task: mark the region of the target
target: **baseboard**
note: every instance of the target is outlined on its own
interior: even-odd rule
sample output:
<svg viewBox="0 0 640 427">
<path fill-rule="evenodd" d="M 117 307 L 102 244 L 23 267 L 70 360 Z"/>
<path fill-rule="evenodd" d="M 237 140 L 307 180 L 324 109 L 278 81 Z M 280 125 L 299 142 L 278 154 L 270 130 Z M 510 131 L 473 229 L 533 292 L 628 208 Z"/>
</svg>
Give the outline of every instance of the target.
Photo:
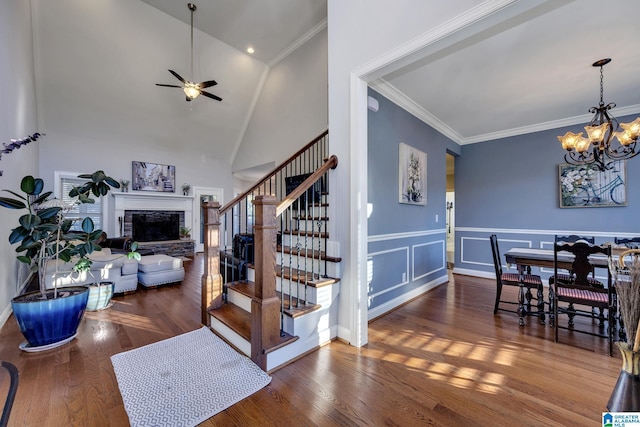
<svg viewBox="0 0 640 427">
<path fill-rule="evenodd" d="M 448 275 L 445 274 L 413 290 L 368 311 L 368 322 L 387 313 L 410 301 L 432 289 L 444 283 L 448 282 Z"/>
</svg>

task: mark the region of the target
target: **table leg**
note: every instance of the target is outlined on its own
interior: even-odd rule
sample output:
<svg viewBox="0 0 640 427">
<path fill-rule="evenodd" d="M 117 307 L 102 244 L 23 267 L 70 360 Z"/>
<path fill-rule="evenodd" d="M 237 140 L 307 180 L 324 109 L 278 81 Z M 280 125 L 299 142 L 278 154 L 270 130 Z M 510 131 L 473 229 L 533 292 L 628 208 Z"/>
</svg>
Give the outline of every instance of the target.
<svg viewBox="0 0 640 427">
<path fill-rule="evenodd" d="M 518 307 L 517 311 L 519 316 L 519 326 L 524 326 L 524 322 L 525 310 L 524 306 L 525 294 L 525 289 L 524 285 L 522 281 L 520 281 L 519 285 L 518 306 Z"/>
<path fill-rule="evenodd" d="M 542 286 L 538 286 L 537 293 L 538 302 L 537 304 L 538 314 L 540 321 L 541 326 L 546 324 L 546 317 L 544 311 L 544 305 L 543 286 L 541 285 Z"/>
</svg>

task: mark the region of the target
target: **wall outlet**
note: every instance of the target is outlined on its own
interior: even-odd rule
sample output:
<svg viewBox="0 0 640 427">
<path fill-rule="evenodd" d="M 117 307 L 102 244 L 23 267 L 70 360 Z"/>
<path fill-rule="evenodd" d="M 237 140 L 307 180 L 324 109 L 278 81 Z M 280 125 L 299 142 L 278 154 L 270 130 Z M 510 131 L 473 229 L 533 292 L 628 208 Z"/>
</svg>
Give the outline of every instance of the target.
<svg viewBox="0 0 640 427">
<path fill-rule="evenodd" d="M 406 280 L 407 275 L 406 272 L 403 272 L 402 275 L 402 282 L 406 282 L 407 278 Z"/>
<path fill-rule="evenodd" d="M 437 223 L 439 220 L 439 216 L 437 213 L 435 216 L 435 222 Z"/>
</svg>

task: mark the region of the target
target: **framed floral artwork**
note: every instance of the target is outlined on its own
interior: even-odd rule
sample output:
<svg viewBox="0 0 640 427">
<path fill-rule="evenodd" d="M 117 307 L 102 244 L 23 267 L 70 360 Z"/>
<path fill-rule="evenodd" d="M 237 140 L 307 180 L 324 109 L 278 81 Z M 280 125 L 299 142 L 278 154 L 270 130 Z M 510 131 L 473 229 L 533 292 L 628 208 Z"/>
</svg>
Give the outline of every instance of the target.
<svg viewBox="0 0 640 427">
<path fill-rule="evenodd" d="M 399 203 L 418 205 L 426 205 L 427 173 L 427 156 L 424 152 L 404 143 L 399 143 Z"/>
<path fill-rule="evenodd" d="M 627 206 L 626 189 L 626 164 L 624 159 L 610 163 L 609 169 L 602 171 L 593 164 L 581 165 L 559 164 L 560 208 Z"/>
</svg>

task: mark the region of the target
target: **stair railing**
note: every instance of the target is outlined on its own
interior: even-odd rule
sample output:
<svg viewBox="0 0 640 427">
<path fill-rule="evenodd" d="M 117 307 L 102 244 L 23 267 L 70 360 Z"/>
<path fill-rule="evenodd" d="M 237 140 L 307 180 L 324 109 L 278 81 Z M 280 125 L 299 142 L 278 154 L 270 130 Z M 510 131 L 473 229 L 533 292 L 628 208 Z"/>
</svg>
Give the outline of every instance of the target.
<svg viewBox="0 0 640 427">
<path fill-rule="evenodd" d="M 255 274 L 255 298 L 252 302 L 252 357 L 258 362 L 265 357 L 259 351 L 275 344 L 273 341 L 282 335 L 284 301 L 277 302 L 275 272 L 277 247 L 283 253 L 281 241 L 283 230 L 294 230 L 294 224 L 304 223 L 305 227 L 316 222 L 315 218 L 326 218 L 326 205 L 324 214 L 316 213 L 317 202 L 308 198 L 299 199 L 313 187 L 323 187 L 319 182 L 327 186 L 328 170 L 336 167 L 337 159 L 334 155 L 327 159 L 328 143 L 328 132 L 324 132 L 264 177 L 255 185 L 221 208 L 218 202 L 202 202 L 204 233 L 205 267 L 202 279 L 202 324 L 210 325 L 209 309 L 220 308 L 226 299 L 226 283 L 246 279 L 246 268 L 248 263 L 253 263 Z M 299 262 L 302 254 L 306 253 L 317 257 L 319 266 L 323 231 L 305 232 L 305 239 L 311 239 L 310 245 L 306 242 L 298 248 L 289 248 L 289 255 L 295 254 Z M 237 238 L 246 235 L 253 237 L 253 244 L 243 255 L 245 259 L 238 261 Z M 294 189 L 287 188 L 287 178 L 293 176 L 309 176 Z M 291 205 L 297 201 L 305 205 L 305 216 L 292 216 Z M 301 298 L 300 292 L 296 291 L 298 304 Z M 297 271 L 307 270 L 306 264 Z M 321 274 L 317 266 L 316 277 Z M 308 301 L 304 289 L 304 301 Z M 308 257 L 302 257 L 305 264 Z"/>
</svg>

